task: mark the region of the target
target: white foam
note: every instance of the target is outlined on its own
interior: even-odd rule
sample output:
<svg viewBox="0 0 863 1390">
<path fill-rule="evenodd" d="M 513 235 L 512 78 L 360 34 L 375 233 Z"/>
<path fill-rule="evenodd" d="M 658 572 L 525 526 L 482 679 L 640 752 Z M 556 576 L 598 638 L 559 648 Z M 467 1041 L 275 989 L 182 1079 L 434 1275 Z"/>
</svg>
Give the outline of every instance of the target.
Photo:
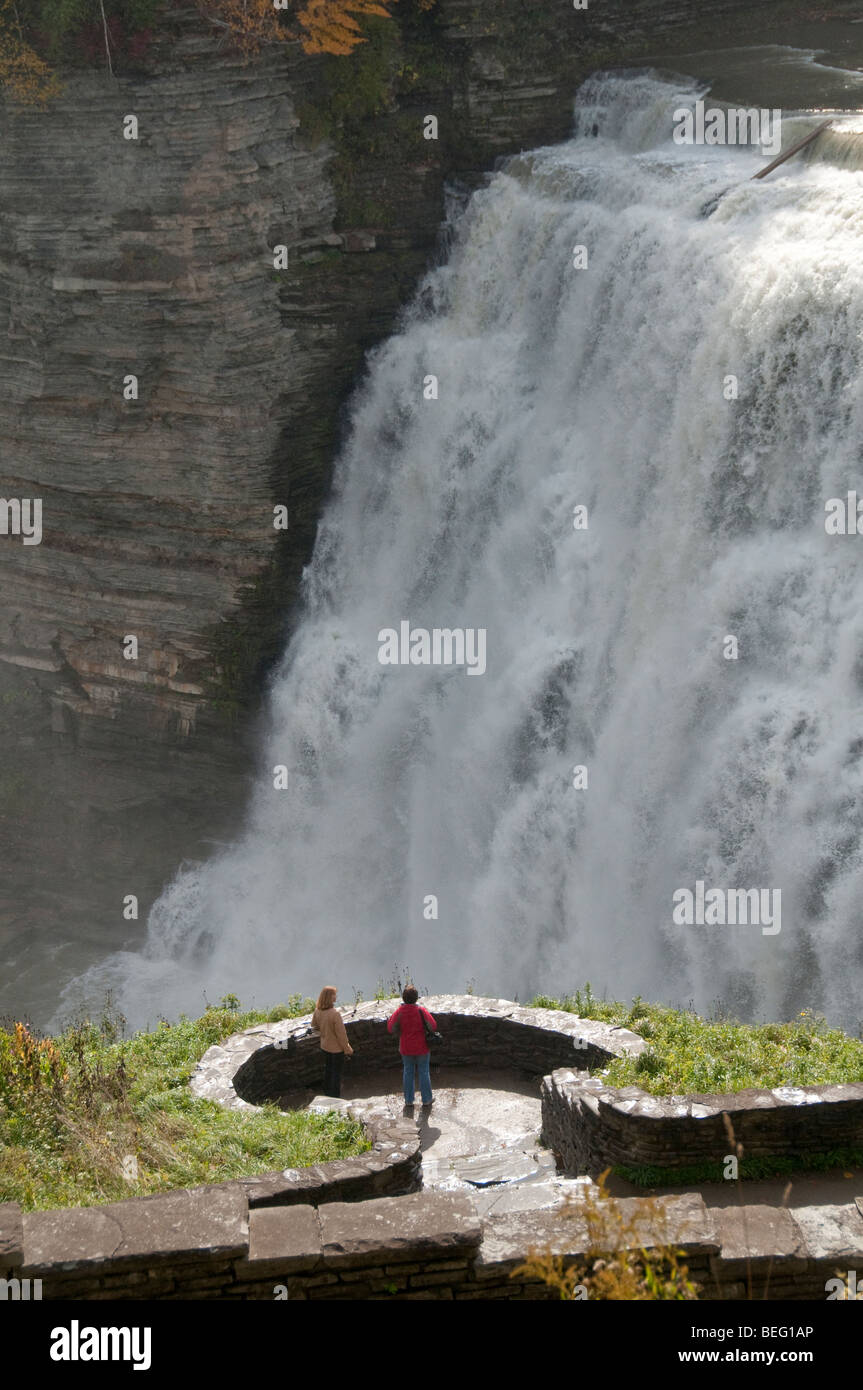
<svg viewBox="0 0 863 1390">
<path fill-rule="evenodd" d="M 589 979 L 596 990 L 780 1013 L 811 1003 L 846 1021 L 859 1017 L 863 962 L 860 936 L 863 712 L 863 539 L 825 537 L 823 502 L 862 481 L 863 175 L 824 163 L 790 164 L 761 184 L 747 179 L 763 162 L 758 151 L 674 147 L 670 119 L 682 88 L 643 78 L 604 78 L 583 92 L 579 139 L 517 159 L 471 199 L 449 262 L 428 279 L 437 308 L 381 347 L 353 406 L 351 431 L 305 585 L 306 610 L 274 684 L 259 786 L 241 839 L 206 865 L 181 874 L 152 911 L 144 956 L 114 956 L 66 995 L 113 986 L 132 1021 L 191 1008 L 228 990 L 266 1003 L 331 982 L 367 988 L 404 960 L 424 988 L 453 990 L 473 976 L 486 994 L 563 991 Z M 699 878 L 726 888 L 757 885 L 782 889 L 782 934 L 671 927 L 671 893 Z M 486 627 L 488 672 L 479 680 L 452 669 L 380 667 L 375 634 L 407 617 L 417 626 Z M 273 791 L 269 768 L 289 766 L 289 791 Z M 724 634 L 738 634 L 740 661 L 722 660 Z M 589 530 L 573 532 L 572 506 L 589 505 Z M 573 765 L 589 766 L 589 790 L 571 789 Z M 439 376 L 440 400 L 421 399 L 425 374 Z M 573 245 L 589 247 L 589 270 L 572 269 Z M 722 399 L 727 374 L 740 378 L 740 401 Z M 426 894 L 439 896 L 439 921 L 423 920 Z M 700 215 L 707 200 L 730 186 L 712 217 Z"/>
</svg>

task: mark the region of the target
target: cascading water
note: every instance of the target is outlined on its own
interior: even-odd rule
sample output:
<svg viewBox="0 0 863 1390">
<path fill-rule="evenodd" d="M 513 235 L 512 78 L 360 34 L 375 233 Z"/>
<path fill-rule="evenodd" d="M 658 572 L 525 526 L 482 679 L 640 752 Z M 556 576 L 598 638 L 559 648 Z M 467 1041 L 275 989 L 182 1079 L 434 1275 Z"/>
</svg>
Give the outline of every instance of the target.
<svg viewBox="0 0 863 1390">
<path fill-rule="evenodd" d="M 193 1008 L 227 990 L 263 1004 L 331 982 L 368 987 L 404 960 L 425 989 L 459 990 L 471 976 L 484 993 L 563 992 L 589 979 L 596 991 L 708 1005 L 716 999 L 748 1016 L 781 1016 L 809 1004 L 850 1025 L 862 1014 L 863 539 L 825 534 L 825 502 L 860 486 L 863 443 L 863 176 L 845 155 L 800 160 L 753 184 L 762 151 L 673 144 L 672 112 L 700 95 L 693 85 L 642 75 L 595 77 L 580 91 L 574 139 L 509 161 L 460 215 L 449 262 L 431 273 L 401 332 L 372 356 L 304 585 L 305 612 L 271 689 L 271 728 L 243 838 L 204 865 L 182 871 L 152 910 L 144 953 L 116 955 L 75 985 L 68 998 L 111 986 L 132 1022 Z M 378 631 L 408 620 L 414 628 L 485 628 L 488 669 L 380 665 Z M 781 889 L 781 932 L 769 936 L 753 925 L 674 925 L 671 895 L 700 881 L 716 887 Z M 287 791 L 273 788 L 275 766 L 289 768 Z M 574 247 L 587 247 L 588 268 L 575 268 Z M 438 399 L 424 399 L 429 375 L 439 379 Z M 575 507 L 587 508 L 587 529 L 574 529 Z M 737 637 L 738 660 L 725 659 L 727 636 Z M 428 895 L 437 895 L 438 918 L 426 920 Z M 587 787 L 575 788 L 574 767 L 587 768 Z"/>
</svg>

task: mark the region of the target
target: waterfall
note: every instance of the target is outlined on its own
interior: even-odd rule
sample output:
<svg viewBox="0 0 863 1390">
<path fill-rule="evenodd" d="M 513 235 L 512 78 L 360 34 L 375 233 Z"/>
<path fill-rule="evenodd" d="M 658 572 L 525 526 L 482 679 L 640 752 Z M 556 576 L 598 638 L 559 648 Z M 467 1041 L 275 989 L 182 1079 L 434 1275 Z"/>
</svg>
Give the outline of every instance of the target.
<svg viewBox="0 0 863 1390">
<path fill-rule="evenodd" d="M 501 994 L 564 993 L 589 979 L 596 993 L 730 1007 L 746 1017 L 783 1016 L 810 1005 L 856 1028 L 863 994 L 863 538 L 825 532 L 825 503 L 863 486 L 863 178 L 838 126 L 830 147 L 750 183 L 766 160 L 760 149 L 674 144 L 672 113 L 703 93 L 692 81 L 645 74 L 595 76 L 579 91 L 573 139 L 508 160 L 457 214 L 447 261 L 428 274 L 398 333 L 370 356 L 303 585 L 302 616 L 273 680 L 256 787 L 240 839 L 202 865 L 184 866 L 151 911 L 142 953 L 115 954 L 66 993 L 111 986 L 132 1022 L 191 1009 L 229 990 L 264 1005 L 335 982 L 345 997 L 406 961 L 421 989 Z M 711 888 L 781 890 L 781 932 L 768 935 L 756 925 L 675 925 L 672 895 L 701 881 Z M 454 665 L 381 665 L 379 633 L 407 621 L 413 629 L 484 630 L 485 674 Z M 287 790 L 274 788 L 275 767 L 288 768 Z M 850 119 L 847 138 L 859 147 L 860 120 Z"/>
</svg>

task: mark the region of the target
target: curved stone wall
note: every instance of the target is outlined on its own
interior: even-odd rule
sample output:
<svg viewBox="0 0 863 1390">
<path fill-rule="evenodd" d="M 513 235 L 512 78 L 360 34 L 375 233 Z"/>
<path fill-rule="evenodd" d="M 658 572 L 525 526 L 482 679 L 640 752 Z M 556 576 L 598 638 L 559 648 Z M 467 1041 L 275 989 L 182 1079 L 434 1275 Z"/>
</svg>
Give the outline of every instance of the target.
<svg viewBox="0 0 863 1390">
<path fill-rule="evenodd" d="M 655 1097 L 634 1086 L 618 1089 L 607 1087 L 599 1077 L 589 1077 L 566 1068 L 544 1078 L 542 1088 L 542 1135 L 566 1173 L 595 1173 L 609 1166 L 677 1168 L 706 1163 L 721 1164 L 733 1150 L 726 1128 L 726 1115 L 732 1122 L 736 1142 L 743 1145 L 744 1158 L 778 1157 L 800 1159 L 800 1169 L 806 1169 L 806 1156 L 863 1147 L 863 1082 L 854 1083 L 742 1090 L 737 1093 Z"/>
<path fill-rule="evenodd" d="M 378 1197 L 401 1195 L 419 1190 L 422 1185 L 420 1140 L 416 1126 L 412 1121 L 359 1104 L 340 1106 L 346 1116 L 361 1122 L 372 1149 L 352 1157 L 303 1168 L 279 1170 L 237 1180 L 244 1190 L 250 1209 L 303 1204 L 315 1206 L 335 1201 L 348 1202 Z"/>
<path fill-rule="evenodd" d="M 579 1070 L 592 1070 L 607 1064 L 621 1053 L 638 1055 L 645 1047 L 643 1040 L 630 1031 L 556 1010 L 531 1008 L 500 999 L 447 995 L 422 999 L 435 1018 L 444 1042 L 433 1050 L 433 1065 L 509 1068 L 540 1077 L 558 1068 L 577 1066 Z M 193 1093 L 231 1108 L 249 1108 L 297 1088 L 321 1085 L 323 1066 L 318 1036 L 311 1028 L 310 1015 L 248 1029 L 209 1049 L 198 1064 L 190 1082 Z M 386 1022 L 401 1002 L 397 999 L 340 1008 L 355 1055 L 350 1064 L 354 1075 L 399 1066 L 398 1043 L 387 1031 Z"/>
<path fill-rule="evenodd" d="M 606 1064 L 620 1052 L 640 1052 L 646 1044 L 632 1032 L 558 1011 L 525 1007 L 512 1002 L 471 996 L 438 996 L 424 999 L 444 1038 L 434 1051 L 432 1064 L 514 1070 L 538 1076 L 577 1060 L 587 1069 Z M 421 1185 L 421 1153 L 414 1121 L 394 1118 L 389 1112 L 356 1100 L 342 1109 L 363 1124 L 372 1145 L 371 1151 L 352 1158 L 303 1169 L 288 1169 L 242 1180 L 251 1207 L 358 1200 L 413 1191 Z M 248 1109 L 295 1089 L 322 1084 L 323 1061 L 318 1034 L 311 1029 L 311 1015 L 247 1029 L 208 1049 L 196 1067 L 190 1083 L 193 1094 L 232 1109 Z M 355 1054 L 350 1064 L 353 1076 L 393 1068 L 393 1090 L 398 1090 L 398 1042 L 387 1032 L 386 1023 L 401 1001 L 393 998 L 340 1009 Z"/>
</svg>

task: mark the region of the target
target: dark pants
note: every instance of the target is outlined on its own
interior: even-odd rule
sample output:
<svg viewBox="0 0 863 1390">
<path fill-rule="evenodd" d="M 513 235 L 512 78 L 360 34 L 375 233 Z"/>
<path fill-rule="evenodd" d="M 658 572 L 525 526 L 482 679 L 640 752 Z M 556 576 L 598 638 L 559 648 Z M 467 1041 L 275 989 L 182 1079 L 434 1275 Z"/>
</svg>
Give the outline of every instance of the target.
<svg viewBox="0 0 863 1390">
<path fill-rule="evenodd" d="M 344 1059 L 344 1052 L 333 1053 L 325 1052 L 324 1094 L 331 1097 L 340 1097 L 342 1071 Z"/>
</svg>

